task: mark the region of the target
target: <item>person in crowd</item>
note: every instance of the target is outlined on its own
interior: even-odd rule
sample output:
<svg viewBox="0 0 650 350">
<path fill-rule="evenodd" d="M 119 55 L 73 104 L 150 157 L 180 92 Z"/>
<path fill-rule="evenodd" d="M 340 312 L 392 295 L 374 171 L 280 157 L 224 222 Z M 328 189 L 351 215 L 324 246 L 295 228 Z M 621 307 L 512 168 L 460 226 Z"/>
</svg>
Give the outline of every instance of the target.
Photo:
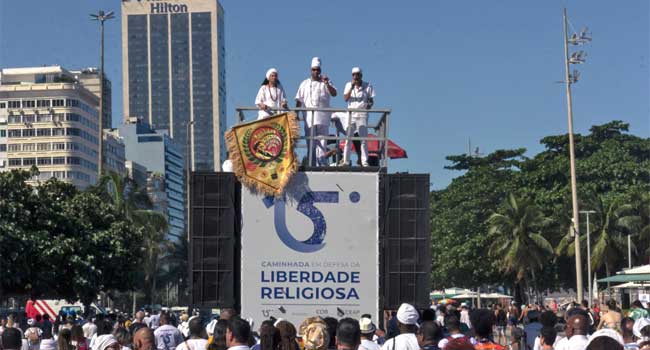
<svg viewBox="0 0 650 350">
<path fill-rule="evenodd" d="M 370 109 L 374 103 L 375 92 L 373 86 L 368 82 L 362 80 L 363 74 L 361 68 L 355 66 L 352 70 L 352 80 L 345 85 L 344 92 L 344 99 L 347 103 L 348 108 L 353 109 Z M 348 127 L 349 136 L 368 137 L 368 132 L 367 126 L 368 124 L 368 113 L 364 112 L 352 112 Z M 361 155 L 361 162 L 362 166 L 368 166 L 368 154 L 367 141 L 360 141 Z M 351 143 L 346 141 L 344 151 L 342 165 L 348 165 L 350 158 L 350 151 Z"/>
<path fill-rule="evenodd" d="M 296 107 L 323 108 L 330 108 L 330 98 L 337 96 L 337 90 L 326 75 L 321 75 L 321 69 L 322 63 L 320 58 L 314 57 L 311 64 L 311 76 L 300 84 L 296 97 Z M 310 137 L 312 127 L 314 136 L 327 136 L 330 122 L 330 113 L 322 111 L 312 111 L 304 114 L 305 118 L 305 134 Z M 327 154 L 326 140 L 310 140 L 308 150 L 313 154 L 311 167 L 317 164 L 323 166 L 327 165 Z"/>
<path fill-rule="evenodd" d="M 568 318 L 565 330 L 566 336 L 557 343 L 556 350 L 582 350 L 588 345 L 588 338 L 589 322 L 587 317 L 582 313 L 574 313 Z"/>
<path fill-rule="evenodd" d="M 517 327 L 519 318 L 519 309 L 517 306 L 515 301 L 514 302 L 513 300 L 509 306 L 507 314 L 508 314 L 508 323 L 511 333 L 513 328 Z"/>
<path fill-rule="evenodd" d="M 417 330 L 419 315 L 416 309 L 411 304 L 403 303 L 399 308 L 396 316 L 400 333 L 399 335 L 391 339 L 387 339 L 382 348 L 382 350 L 419 350 L 419 345 L 415 334 Z"/>
<path fill-rule="evenodd" d="M 1 337 L 1 348 L 5 350 L 21 350 L 22 346 L 22 335 L 17 328 L 9 327 L 4 330 Z"/>
<path fill-rule="evenodd" d="M 37 326 L 35 319 L 31 318 L 27 321 L 29 327 L 25 330 L 24 335 L 27 342 L 27 349 L 31 350 L 35 350 L 39 349 L 40 341 L 43 333 L 41 328 Z"/>
<path fill-rule="evenodd" d="M 300 350 L 297 341 L 296 342 L 297 333 L 296 329 L 294 325 L 287 321 L 282 320 L 276 323 L 275 326 L 278 330 L 280 334 L 280 344 L 277 350 Z"/>
<path fill-rule="evenodd" d="M 447 343 L 455 339 L 475 345 L 476 341 L 468 336 L 462 333 L 461 328 L 461 324 L 459 314 L 456 310 L 452 312 L 448 312 L 446 317 L 444 321 L 445 327 L 447 330 L 448 336 L 442 339 L 438 343 L 438 347 L 441 349 L 446 349 Z"/>
<path fill-rule="evenodd" d="M 524 332 L 526 336 L 526 342 L 525 346 L 526 350 L 532 350 L 534 346 L 536 339 L 539 335 L 542 325 L 539 321 L 539 311 L 533 309 L 528 312 L 528 321 L 529 323 L 524 326 Z"/>
<path fill-rule="evenodd" d="M 207 348 L 209 350 L 227 350 L 226 339 L 226 333 L 229 321 L 224 319 L 219 319 L 214 325 L 212 332 L 212 336 Z"/>
<path fill-rule="evenodd" d="M 134 350 L 152 350 L 156 349 L 155 336 L 153 331 L 148 327 L 143 327 L 135 331 L 133 338 L 133 344 Z"/>
<path fill-rule="evenodd" d="M 237 316 L 237 312 L 234 309 L 230 308 L 224 308 L 221 312 L 219 316 L 219 319 L 222 319 L 227 321 L 231 319 L 236 316 Z"/>
<path fill-rule="evenodd" d="M 156 341 L 156 346 L 158 350 L 175 350 L 176 347 L 183 342 L 183 337 L 179 330 L 171 324 L 170 317 L 165 311 L 159 315 L 159 326 L 154 330 L 154 334 Z"/>
<path fill-rule="evenodd" d="M 176 346 L 176 350 L 203 350 L 207 349 L 208 341 L 203 338 L 203 323 L 199 317 L 194 317 L 188 322 L 189 337 L 187 340 Z"/>
<path fill-rule="evenodd" d="M 477 309 L 472 312 L 470 316 L 471 321 L 476 338 L 477 343 L 475 345 L 475 350 L 505 350 L 505 347 L 493 342 L 491 339 L 493 329 L 496 323 L 496 318 L 494 314 L 491 310 L 483 309 Z"/>
<path fill-rule="evenodd" d="M 650 341 L 650 318 L 641 318 L 635 322 L 633 328 L 633 333 L 637 338 L 637 342 L 641 347 L 641 344 L 645 342 Z"/>
<path fill-rule="evenodd" d="M 497 303 L 495 306 L 496 328 L 496 341 L 502 344 L 507 342 L 506 334 L 507 322 L 507 314 L 501 305 Z"/>
<path fill-rule="evenodd" d="M 266 320 L 261 324 L 259 331 L 259 343 L 254 345 L 250 350 L 276 350 L 280 343 L 280 334 L 278 329 L 274 325 L 272 321 Z"/>
<path fill-rule="evenodd" d="M 72 344 L 72 338 L 71 329 L 67 328 L 62 328 L 59 332 L 57 339 L 57 349 L 60 350 L 74 350 L 74 346 Z M 120 348 L 116 349 L 114 350 L 120 350 L 118 349 Z"/>
<path fill-rule="evenodd" d="M 357 320 L 350 318 L 342 318 L 338 323 L 336 330 L 336 350 L 356 350 L 359 348 L 361 336 L 359 323 Z"/>
<path fill-rule="evenodd" d="M 449 342 L 446 348 L 446 349 L 451 350 L 474 350 L 474 346 L 469 343 L 463 341 L 458 339 L 453 339 L 453 340 Z"/>
<path fill-rule="evenodd" d="M 543 312 L 542 312 L 539 318 L 540 323 L 543 329 L 545 327 L 548 328 L 555 328 L 558 321 L 555 312 L 548 310 Z M 541 341 L 541 332 L 540 335 L 535 339 L 534 344 L 532 350 L 542 350 Z M 553 346 L 555 346 L 559 341 L 561 337 L 556 336 L 554 342 Z M 547 337 L 547 341 L 549 340 Z"/>
<path fill-rule="evenodd" d="M 332 325 L 338 325 L 338 321 L 335 319 L 323 319 L 319 317 L 309 317 L 302 322 L 298 328 L 298 332 L 305 350 L 317 350 L 336 349 L 335 339 L 331 339 L 331 334 L 335 334 L 336 329 L 330 330 Z M 329 343 L 334 341 L 334 345 Z"/>
<path fill-rule="evenodd" d="M 471 322 L 469 312 L 469 308 L 467 304 L 462 302 L 460 310 L 460 316 L 461 328 L 463 324 L 464 324 L 467 330 L 471 329 Z"/>
<path fill-rule="evenodd" d="M 524 350 L 523 342 L 524 336 L 525 335 L 522 328 L 517 327 L 513 327 L 511 331 L 510 340 L 510 342 L 506 345 L 507 350 Z"/>
<path fill-rule="evenodd" d="M 440 327 L 433 321 L 424 321 L 420 326 L 416 334 L 417 339 L 421 350 L 439 350 L 438 344 L 442 336 L 442 332 Z"/>
<path fill-rule="evenodd" d="M 121 348 L 121 350 L 131 350 L 132 346 L 132 337 L 130 333 L 126 328 L 122 327 L 117 327 L 113 332 L 113 334 L 120 344 Z"/>
<path fill-rule="evenodd" d="M 189 322 L 190 318 L 188 313 L 184 311 L 183 311 L 179 318 L 179 323 L 177 327 L 185 339 L 189 337 Z"/>
<path fill-rule="evenodd" d="M 363 317 L 359 320 L 360 334 L 360 343 L 359 350 L 380 350 L 379 344 L 373 341 L 374 336 L 377 329 L 372 320 L 368 317 Z"/>
<path fill-rule="evenodd" d="M 633 319 L 635 321 L 641 318 L 648 318 L 649 316 L 648 311 L 644 308 L 642 304 L 639 300 L 635 300 L 632 304 L 631 309 L 629 313 L 629 317 Z"/>
<path fill-rule="evenodd" d="M 623 342 L 623 338 L 619 332 L 611 329 L 601 329 L 593 334 L 590 338 L 585 349 L 588 350 L 624 350 Z"/>
<path fill-rule="evenodd" d="M 329 344 L 327 348 L 333 350 L 337 348 L 336 341 L 336 333 L 338 326 L 338 322 L 335 318 L 331 317 L 327 317 L 323 319 L 325 323 L 328 336 L 329 336 L 328 343 Z"/>
<path fill-rule="evenodd" d="M 78 325 L 74 325 L 71 330 L 71 342 L 75 349 L 76 350 L 89 350 L 89 345 L 84 333 L 82 326 Z"/>
<path fill-rule="evenodd" d="M 545 326 L 540 330 L 539 343 L 539 350 L 554 350 L 554 345 L 556 341 L 557 333 L 554 327 Z"/>
<path fill-rule="evenodd" d="M 608 308 L 607 312 L 603 315 L 598 326 L 598 329 L 608 328 L 609 329 L 620 330 L 622 315 L 618 309 L 617 304 L 615 300 L 611 299 L 607 304 Z"/>
<path fill-rule="evenodd" d="M 390 314 L 390 318 L 388 322 L 387 332 L 386 337 L 386 339 L 389 339 L 395 337 L 399 334 L 399 330 L 397 318 L 397 312 L 395 311 L 391 311 Z"/>
<path fill-rule="evenodd" d="M 146 326 L 145 321 L 145 315 L 144 311 L 140 310 L 135 313 L 135 315 L 134 320 L 128 328 L 129 332 L 133 335 L 134 335 L 136 330 L 140 328 L 140 326 Z"/>
<path fill-rule="evenodd" d="M 251 335 L 251 331 L 250 326 L 248 322 L 238 317 L 233 317 L 229 321 L 226 333 L 226 343 L 228 347 L 228 350 L 250 350 L 248 345 Z"/>
<path fill-rule="evenodd" d="M 255 104 L 259 109 L 258 116 L 258 120 L 274 115 L 278 113 L 277 109 L 288 109 L 286 95 L 282 86 L 278 78 L 278 71 L 274 68 L 270 68 L 266 73 L 264 81 L 263 81 L 255 99 Z"/>
<path fill-rule="evenodd" d="M 118 340 L 111 334 L 104 334 L 98 336 L 93 346 L 92 350 L 120 350 L 121 346 Z M 60 340 L 58 344 L 61 344 Z M 61 348 L 57 349 L 61 350 Z"/>
<path fill-rule="evenodd" d="M 21 340 L 24 336 L 23 330 L 20 327 L 18 322 L 16 320 L 17 316 L 14 312 L 7 317 L 7 321 L 5 327 L 6 328 L 12 328 L 16 329 L 20 332 L 21 336 Z"/>
<path fill-rule="evenodd" d="M 636 350 L 640 347 L 638 347 L 637 339 L 634 334 L 633 329 L 635 322 L 632 318 L 626 317 L 622 319 L 621 324 L 622 338 L 623 336 L 625 350 Z"/>
<path fill-rule="evenodd" d="M 52 330 L 43 332 L 43 336 L 40 342 L 39 350 L 56 350 L 57 348 L 57 342 L 54 338 Z"/>
<path fill-rule="evenodd" d="M 94 321 L 95 320 L 91 318 L 87 320 L 87 321 L 82 327 L 84 333 L 84 337 L 87 339 L 92 339 L 95 335 L 97 332 L 97 326 Z"/>
</svg>

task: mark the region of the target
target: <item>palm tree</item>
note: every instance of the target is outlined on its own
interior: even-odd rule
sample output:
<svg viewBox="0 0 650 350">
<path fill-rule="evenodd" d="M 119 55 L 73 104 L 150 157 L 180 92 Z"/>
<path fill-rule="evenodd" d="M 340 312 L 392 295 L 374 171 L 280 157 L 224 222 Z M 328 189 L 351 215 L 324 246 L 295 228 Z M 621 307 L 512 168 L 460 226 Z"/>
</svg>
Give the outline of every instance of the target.
<svg viewBox="0 0 650 350">
<path fill-rule="evenodd" d="M 629 234 L 636 236 L 641 247 L 650 247 L 650 193 L 639 190 L 641 191 L 636 191 L 630 196 L 628 204 L 624 207 L 626 216 L 621 217 L 619 220 L 619 224 L 627 230 Z M 647 263 L 650 256 L 650 248 L 647 249 L 640 251 L 639 254 L 642 259 L 643 263 Z"/>
<path fill-rule="evenodd" d="M 488 236 L 492 241 L 488 253 L 497 260 L 501 271 L 507 274 L 515 274 L 515 285 L 520 287 L 527 280 L 527 272 L 531 272 L 533 283 L 535 279 L 535 271 L 542 269 L 553 253 L 553 249 L 550 243 L 542 236 L 541 232 L 550 222 L 536 205 L 527 199 L 518 199 L 511 193 L 503 206 L 503 213 L 494 213 L 488 218 L 487 223 L 489 227 Z"/>
</svg>

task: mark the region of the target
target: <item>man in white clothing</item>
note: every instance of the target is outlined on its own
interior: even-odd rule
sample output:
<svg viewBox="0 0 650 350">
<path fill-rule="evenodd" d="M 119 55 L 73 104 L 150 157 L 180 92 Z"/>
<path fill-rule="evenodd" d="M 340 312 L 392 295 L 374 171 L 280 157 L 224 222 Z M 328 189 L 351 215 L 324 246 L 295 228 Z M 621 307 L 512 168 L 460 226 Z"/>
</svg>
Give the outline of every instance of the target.
<svg viewBox="0 0 650 350">
<path fill-rule="evenodd" d="M 311 74 L 310 78 L 305 80 L 301 83 L 296 96 L 296 107 L 321 108 L 330 108 L 330 98 L 337 96 L 337 90 L 326 75 L 321 75 L 321 60 L 317 57 L 313 57 L 311 65 Z M 314 136 L 327 136 L 330 122 L 330 112 L 310 111 L 304 114 L 305 118 L 305 134 L 310 137 L 313 127 L 313 132 Z M 319 140 L 315 142 L 312 140 L 309 144 L 308 148 L 312 154 L 312 166 L 316 164 L 323 166 L 327 164 L 326 151 L 327 153 L 326 140 Z"/>
<path fill-rule="evenodd" d="M 572 316 L 568 319 L 565 331 L 566 333 L 566 338 L 564 338 L 558 342 L 555 348 L 557 350 L 583 350 L 587 347 L 589 340 L 587 336 L 589 327 L 589 322 L 586 316 L 581 314 L 577 314 Z"/>
<path fill-rule="evenodd" d="M 380 350 L 380 346 L 376 342 L 372 341 L 376 331 L 376 327 L 372 322 L 370 318 L 362 317 L 359 321 L 360 332 L 360 336 L 361 342 L 358 350 Z"/>
<path fill-rule="evenodd" d="M 193 316 L 188 323 L 189 335 L 189 339 L 182 343 L 177 346 L 175 350 L 204 350 L 207 348 L 208 342 L 207 340 L 202 338 L 203 325 L 201 320 L 199 317 Z"/>
<path fill-rule="evenodd" d="M 399 308 L 397 314 L 397 318 L 400 335 L 386 341 L 381 349 L 384 350 L 421 350 L 415 333 L 417 332 L 419 315 L 416 309 L 412 305 L 404 303 Z"/>
<path fill-rule="evenodd" d="M 175 350 L 177 346 L 183 342 L 183 337 L 180 331 L 175 327 L 170 324 L 170 316 L 166 313 L 161 313 L 159 317 L 159 322 L 160 326 L 155 329 L 154 333 L 156 344 L 156 348 L 159 350 Z"/>
<path fill-rule="evenodd" d="M 370 83 L 362 80 L 363 75 L 362 70 L 358 67 L 352 68 L 352 80 L 345 85 L 344 92 L 344 99 L 348 104 L 348 108 L 353 109 L 370 109 L 374 102 L 375 93 L 374 89 Z M 368 132 L 367 128 L 368 120 L 368 113 L 362 112 L 352 112 L 350 122 L 348 125 L 347 133 L 350 138 L 356 134 L 360 137 L 368 137 Z M 361 162 L 362 166 L 368 166 L 368 156 L 367 141 L 360 141 L 361 155 Z M 351 143 L 346 141 L 344 150 L 343 161 L 343 165 L 347 165 L 349 161 Z"/>
</svg>

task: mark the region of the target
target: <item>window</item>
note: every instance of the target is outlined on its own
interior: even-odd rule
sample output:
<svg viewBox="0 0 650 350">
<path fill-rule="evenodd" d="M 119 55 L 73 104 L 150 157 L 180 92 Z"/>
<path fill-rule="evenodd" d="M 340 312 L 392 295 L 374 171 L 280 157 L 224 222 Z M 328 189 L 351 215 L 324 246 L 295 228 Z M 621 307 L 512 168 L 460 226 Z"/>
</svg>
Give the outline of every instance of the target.
<svg viewBox="0 0 650 350">
<path fill-rule="evenodd" d="M 52 159 L 50 157 L 46 157 L 44 158 L 38 158 L 37 162 L 39 166 L 40 165 L 51 165 L 52 163 Z"/>
<path fill-rule="evenodd" d="M 52 164 L 57 165 L 65 164 L 65 157 L 53 157 L 52 160 Z"/>
<path fill-rule="evenodd" d="M 20 152 L 21 150 L 21 145 L 19 144 L 9 144 L 8 147 L 8 152 Z"/>
<path fill-rule="evenodd" d="M 73 136 L 80 136 L 81 134 L 80 130 L 77 128 L 67 128 L 66 131 L 68 136 L 72 135 Z"/>
<path fill-rule="evenodd" d="M 49 114 L 40 114 L 38 115 L 37 116 L 37 122 L 51 122 L 52 120 L 52 116 Z"/>
<path fill-rule="evenodd" d="M 78 122 L 80 120 L 80 116 L 77 114 L 72 113 L 68 113 L 66 116 L 66 120 L 69 121 L 74 121 Z"/>
<path fill-rule="evenodd" d="M 69 107 L 78 107 L 79 105 L 79 101 L 75 99 L 66 99 L 66 106 Z"/>
<path fill-rule="evenodd" d="M 52 173 L 52 177 L 59 179 L 64 179 L 65 177 L 65 171 L 53 171 Z"/>
<path fill-rule="evenodd" d="M 6 130 L 0 130 L 0 138 L 2 138 L 6 137 Z"/>
<path fill-rule="evenodd" d="M 67 157 L 67 164 L 72 164 L 79 165 L 81 162 L 79 157 Z"/>
<path fill-rule="evenodd" d="M 36 164 L 36 159 L 34 158 L 23 158 L 23 166 L 31 166 Z"/>
<path fill-rule="evenodd" d="M 31 143 L 27 144 L 23 144 L 22 146 L 22 150 L 25 152 L 31 152 L 35 151 L 36 147 L 35 144 Z"/>
<path fill-rule="evenodd" d="M 65 121 L 65 114 L 61 113 L 57 113 L 53 115 L 52 120 L 53 121 Z"/>
<path fill-rule="evenodd" d="M 43 129 L 36 129 L 37 131 L 37 136 L 51 136 L 52 134 L 51 130 L 50 128 L 47 128 Z"/>
<path fill-rule="evenodd" d="M 65 129 L 63 128 L 53 128 L 52 131 L 52 136 L 65 136 Z"/>
<path fill-rule="evenodd" d="M 48 98 L 47 100 L 37 100 L 37 107 L 49 107 L 51 106 L 51 102 Z"/>
<path fill-rule="evenodd" d="M 51 144 L 49 143 L 41 143 L 37 144 L 37 150 L 40 151 L 49 151 L 51 148 Z"/>
<path fill-rule="evenodd" d="M 162 136 L 139 136 L 138 138 L 138 142 L 144 143 L 147 142 L 161 142 L 162 140 Z"/>
<path fill-rule="evenodd" d="M 25 137 L 31 137 L 35 136 L 35 129 L 23 129 L 22 132 L 22 136 Z"/>
<path fill-rule="evenodd" d="M 61 150 L 65 150 L 65 146 L 66 144 L 62 142 L 57 142 L 52 144 L 52 150 L 56 151 Z"/>
<path fill-rule="evenodd" d="M 21 158 L 10 158 L 8 164 L 9 162 L 9 166 L 20 166 L 22 165 Z"/>
<path fill-rule="evenodd" d="M 56 99 L 52 100 L 52 106 L 55 107 L 63 107 L 65 104 L 65 100 L 63 99 Z"/>
<path fill-rule="evenodd" d="M 6 107 L 6 102 L 0 102 L 0 109 L 5 109 Z"/>
<path fill-rule="evenodd" d="M 23 123 L 31 123 L 35 122 L 35 116 L 32 114 L 25 114 L 27 115 L 23 115 Z"/>
<path fill-rule="evenodd" d="M 20 108 L 20 101 L 8 101 L 8 107 L 11 108 Z"/>
<path fill-rule="evenodd" d="M 10 138 L 17 137 L 21 137 L 21 130 L 19 129 L 15 130 L 8 130 L 8 137 Z"/>
<path fill-rule="evenodd" d="M 0 144 L 0 152 L 6 152 L 7 150 L 7 145 L 5 144 Z"/>
<path fill-rule="evenodd" d="M 8 118 L 8 123 L 10 124 L 14 124 L 21 123 L 21 116 L 19 115 L 10 115 Z"/>
<path fill-rule="evenodd" d="M 35 107 L 35 101 L 33 100 L 23 100 L 22 103 L 22 107 L 25 108 L 31 108 Z"/>
</svg>

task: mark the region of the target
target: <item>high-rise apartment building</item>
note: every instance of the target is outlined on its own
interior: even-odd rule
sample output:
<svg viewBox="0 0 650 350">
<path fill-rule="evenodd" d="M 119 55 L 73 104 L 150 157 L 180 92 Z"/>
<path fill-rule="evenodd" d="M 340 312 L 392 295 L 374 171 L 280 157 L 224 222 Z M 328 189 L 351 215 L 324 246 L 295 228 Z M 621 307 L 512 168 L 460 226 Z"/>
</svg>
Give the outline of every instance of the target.
<svg viewBox="0 0 650 350">
<path fill-rule="evenodd" d="M 98 176 L 98 147 L 99 143 L 98 108 L 99 98 L 83 86 L 70 72 L 59 66 L 10 68 L 0 70 L 0 145 L 0 171 L 15 169 L 30 169 L 33 165 L 39 168 L 40 174 L 36 180 L 46 180 L 53 177 L 73 184 L 81 189 L 96 183 Z M 124 144 L 117 138 L 107 135 L 105 143 L 108 147 L 104 157 L 111 160 L 109 168 L 117 170 L 124 169 Z"/>
<path fill-rule="evenodd" d="M 75 79 L 90 91 L 98 97 L 100 93 L 99 76 L 99 68 L 90 68 L 69 72 L 74 75 Z M 112 129 L 112 89 L 111 82 L 104 73 L 104 83 L 102 95 L 104 99 L 103 104 L 103 129 Z"/>
<path fill-rule="evenodd" d="M 196 170 L 219 170 L 221 162 L 226 156 L 223 134 L 226 128 L 224 10 L 216 0 L 122 0 L 122 52 L 124 117 L 140 117 L 157 130 L 167 130 L 185 154 L 185 147 L 189 144 L 192 168 Z M 194 121 L 189 143 L 187 137 L 187 124 Z"/>
</svg>

